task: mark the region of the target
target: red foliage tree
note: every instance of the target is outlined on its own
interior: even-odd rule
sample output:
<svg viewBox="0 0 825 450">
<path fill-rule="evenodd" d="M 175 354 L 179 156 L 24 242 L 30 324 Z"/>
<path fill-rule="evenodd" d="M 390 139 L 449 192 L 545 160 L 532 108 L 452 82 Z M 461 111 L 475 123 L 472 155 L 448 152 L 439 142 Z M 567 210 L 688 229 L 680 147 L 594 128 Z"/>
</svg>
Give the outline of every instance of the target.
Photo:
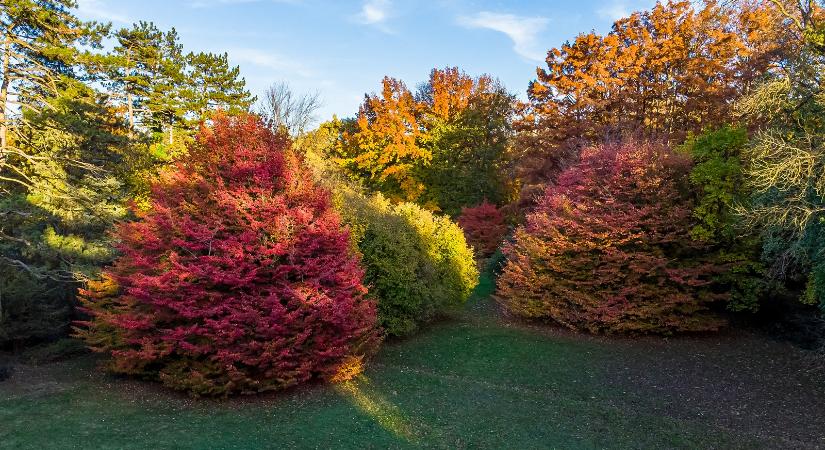
<svg viewBox="0 0 825 450">
<path fill-rule="evenodd" d="M 457 221 L 462 229 L 469 243 L 474 247 L 477 256 L 490 256 L 497 250 L 507 232 L 507 226 L 504 215 L 495 205 L 490 203 L 485 201 L 478 205 L 473 207 L 464 207 Z"/>
<path fill-rule="evenodd" d="M 710 278 L 718 268 L 702 260 L 702 249 L 688 235 L 692 226 L 692 206 L 686 185 L 689 162 L 661 146 L 649 144 L 625 144 L 594 147 L 583 150 L 581 162 L 561 173 L 558 183 L 547 188 L 537 207 L 527 218 L 527 223 L 516 231 L 514 244 L 504 248 L 508 261 L 499 280 L 498 298 L 509 311 L 519 316 L 556 321 L 570 328 L 598 332 L 668 333 L 678 331 L 714 330 L 723 322 L 708 312 L 708 303 L 720 298 L 707 289 Z"/>
<path fill-rule="evenodd" d="M 113 371 L 157 378 L 170 387 L 208 395 L 272 390 L 303 382 L 315 376 L 329 377 L 376 341 L 374 304 L 365 299 L 361 268 L 324 190 L 314 185 L 284 137 L 273 135 L 255 117 L 217 118 L 211 130 L 204 130 L 185 162 L 180 163 L 153 186 L 150 211 L 140 214 L 139 220 L 121 225 L 116 230 L 121 256 L 105 275 L 107 283 L 99 283 L 86 290 L 84 304 L 93 319 L 78 331 L 95 350 L 111 352 Z"/>
</svg>

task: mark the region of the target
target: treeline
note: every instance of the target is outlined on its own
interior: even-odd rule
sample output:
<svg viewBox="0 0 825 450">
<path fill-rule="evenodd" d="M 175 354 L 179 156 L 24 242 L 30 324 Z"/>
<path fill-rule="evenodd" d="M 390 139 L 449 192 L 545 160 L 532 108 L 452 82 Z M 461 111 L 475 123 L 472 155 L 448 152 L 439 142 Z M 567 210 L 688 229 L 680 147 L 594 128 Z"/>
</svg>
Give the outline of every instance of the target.
<svg viewBox="0 0 825 450">
<path fill-rule="evenodd" d="M 486 75 L 474 78 L 455 68 L 433 69 L 429 80 L 413 94 L 401 80 L 385 77 L 379 94 L 367 95 L 355 118 L 326 123 L 338 136 L 332 148 L 324 149 L 328 157 L 336 160 L 346 173 L 369 189 L 382 192 L 391 199 L 416 202 L 431 210 L 457 215 L 462 207 L 479 204 L 485 199 L 499 204 L 507 202 L 511 187 L 505 172 L 509 142 L 513 134 L 514 97 L 496 80 Z"/>
<path fill-rule="evenodd" d="M 794 296 L 804 304 L 824 306 L 820 241 L 822 150 L 819 110 L 823 66 L 821 8 L 817 2 L 748 1 L 695 3 L 674 0 L 617 21 L 608 34 L 585 33 L 548 52 L 547 64 L 528 88 L 528 102 L 517 102 L 489 76 L 473 78 L 454 68 L 433 71 L 429 80 L 413 94 L 402 81 L 386 77 L 379 94 L 368 95 L 355 118 L 326 124 L 337 136 L 322 152 L 352 179 L 391 198 L 412 201 L 458 219 L 474 247 L 489 254 L 506 235 L 506 222 L 514 227 L 514 235 L 503 247 L 506 258 L 497 298 L 514 314 L 594 331 L 664 332 L 716 329 L 726 321 L 722 311 L 753 312 Z"/>
<path fill-rule="evenodd" d="M 530 165 L 519 164 L 525 179 L 550 182 L 527 201 L 535 204 L 509 247 L 499 293 L 505 306 L 523 316 L 555 320 L 579 330 L 662 332 L 715 329 L 722 324 L 721 305 L 732 311 L 755 311 L 790 296 L 804 303 L 825 307 L 821 267 L 821 186 L 823 155 L 820 113 L 823 67 L 821 7 L 817 2 L 706 2 L 701 8 L 685 1 L 663 4 L 618 21 L 607 35 L 586 34 L 549 53 L 548 64 L 528 91 L 530 100 L 520 134 Z"/>
</svg>

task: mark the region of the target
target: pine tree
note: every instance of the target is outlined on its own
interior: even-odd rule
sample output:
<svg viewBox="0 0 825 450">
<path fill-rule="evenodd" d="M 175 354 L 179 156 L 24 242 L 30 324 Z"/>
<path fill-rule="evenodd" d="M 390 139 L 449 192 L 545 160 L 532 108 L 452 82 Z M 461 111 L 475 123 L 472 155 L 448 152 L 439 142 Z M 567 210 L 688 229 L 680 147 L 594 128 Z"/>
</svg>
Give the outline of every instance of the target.
<svg viewBox="0 0 825 450">
<path fill-rule="evenodd" d="M 13 1 L 4 3 L 0 13 L 2 32 L 2 80 L 0 84 L 0 142 L 0 292 L 0 342 L 21 341 L 53 335 L 66 326 L 76 282 L 93 271 L 110 256 L 105 234 L 112 221 L 124 215 L 122 179 L 127 178 L 129 156 L 124 137 L 125 131 L 105 102 L 105 96 L 92 87 L 100 60 L 88 47 L 98 47 L 107 27 L 80 21 L 72 13 L 73 1 Z"/>
<path fill-rule="evenodd" d="M 186 86 L 187 80 L 185 72 L 186 62 L 183 52 L 182 46 L 178 41 L 178 35 L 174 28 L 163 35 L 160 48 L 162 57 L 148 97 L 147 106 L 152 116 L 152 131 L 162 134 L 162 141 L 168 146 L 175 146 L 175 129 L 186 128 Z"/>
<path fill-rule="evenodd" d="M 108 57 L 109 73 L 109 87 L 116 95 L 130 129 L 133 133 L 138 132 L 148 133 L 159 130 L 163 124 L 175 124 L 174 114 L 179 108 L 175 107 L 177 95 L 182 80 L 180 76 L 184 68 L 181 46 L 177 42 L 177 34 L 174 29 L 168 32 L 162 32 L 153 23 L 141 21 L 129 29 L 124 28 L 114 33 L 118 43 Z"/>
<path fill-rule="evenodd" d="M 246 88 L 245 80 L 240 75 L 240 70 L 238 66 L 230 67 L 227 53 L 220 54 L 206 53 L 189 53 L 186 57 L 188 68 L 188 81 L 191 91 L 189 110 L 194 114 L 194 120 L 201 120 L 209 117 L 209 111 L 221 110 L 229 114 L 248 112 L 255 99 Z"/>
<path fill-rule="evenodd" d="M 20 112 L 39 109 L 47 99 L 56 96 L 60 80 L 71 75 L 71 65 L 80 55 L 75 45 L 87 43 L 98 46 L 105 27 L 80 21 L 70 11 L 76 4 L 71 0 L 9 0 L 4 2 L 0 12 L 0 83 L 0 172 L 10 168 L 3 165 L 8 152 L 22 152 L 10 143 L 16 128 L 26 127 L 24 120 Z"/>
</svg>

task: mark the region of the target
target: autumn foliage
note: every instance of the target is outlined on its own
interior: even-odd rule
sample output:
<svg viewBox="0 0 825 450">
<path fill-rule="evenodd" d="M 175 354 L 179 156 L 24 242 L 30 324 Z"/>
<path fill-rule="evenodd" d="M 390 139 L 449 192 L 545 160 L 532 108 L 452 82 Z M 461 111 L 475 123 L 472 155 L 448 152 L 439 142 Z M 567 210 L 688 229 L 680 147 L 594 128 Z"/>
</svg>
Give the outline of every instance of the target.
<svg viewBox="0 0 825 450">
<path fill-rule="evenodd" d="M 324 153 L 330 139 L 334 139 L 334 124 L 327 124 L 314 131 L 303 148 L 305 165 L 312 170 L 317 182 L 332 192 L 333 205 L 350 231 L 350 237 L 361 258 L 361 264 L 365 272 L 364 281 L 377 305 L 379 325 L 387 335 L 397 337 L 411 335 L 423 325 L 464 305 L 478 282 L 478 272 L 472 249 L 468 244 L 460 227 L 447 216 L 431 212 L 412 202 L 393 202 L 380 193 L 371 193 L 361 185 L 348 179 L 346 172 L 333 161 L 326 159 Z"/>
<path fill-rule="evenodd" d="M 204 130 L 187 158 L 152 187 L 151 208 L 134 221 L 117 227 L 119 258 L 105 273 L 105 280 L 84 291 L 84 306 L 93 318 L 78 332 L 92 348 L 112 354 L 112 371 L 159 379 L 169 387 L 207 395 L 263 391 L 283 388 L 316 377 L 334 377 L 342 364 L 351 365 L 376 343 L 376 306 L 366 298 L 362 271 L 337 214 L 331 209 L 328 193 L 314 184 L 284 137 L 273 135 L 254 117 L 218 118 L 211 129 Z"/>
<path fill-rule="evenodd" d="M 496 202 L 504 201 L 509 187 L 502 173 L 512 129 L 510 120 L 513 110 L 513 97 L 492 77 L 485 75 L 474 78 L 454 67 L 432 70 L 428 81 L 415 92 L 411 91 L 403 81 L 389 77 L 383 79 L 380 93 L 367 95 L 355 118 L 339 124 L 339 137 L 329 153 L 349 175 L 372 191 L 380 192 L 392 201 L 415 202 L 429 210 L 456 216 L 462 207 L 478 204 L 486 197 Z"/>
<path fill-rule="evenodd" d="M 381 94 L 368 95 L 361 106 L 356 119 L 349 129 L 343 130 L 337 151 L 342 163 L 352 174 L 371 188 L 384 192 L 390 197 L 400 200 L 415 200 L 424 192 L 424 186 L 414 173 L 414 167 L 422 161 L 429 161 L 432 156 L 430 151 L 420 145 L 418 139 L 422 131 L 420 124 L 420 106 L 412 93 L 402 81 L 386 76 L 382 82 Z"/>
<path fill-rule="evenodd" d="M 723 323 L 708 312 L 708 303 L 720 298 L 707 291 L 708 283 L 718 268 L 701 260 L 701 246 L 691 239 L 692 211 L 690 199 L 684 194 L 690 162 L 659 145 L 630 143 L 592 147 L 585 149 L 580 162 L 562 173 L 557 184 L 548 187 L 524 226 L 517 230 L 514 243 L 505 249 L 508 261 L 499 280 L 498 296 L 507 310 L 518 316 L 553 321 L 574 329 L 601 332 L 665 333 L 716 329 Z"/>
<path fill-rule="evenodd" d="M 519 163 L 521 175 L 530 183 L 541 183 L 553 178 L 569 159 L 575 159 L 580 148 L 629 135 L 680 142 L 689 131 L 698 132 L 710 125 L 716 126 L 733 118 L 732 102 L 747 91 L 788 49 L 784 42 L 782 21 L 772 3 L 764 1 L 720 2 L 713 1 L 693 2 L 683 1 L 658 2 L 651 10 L 634 13 L 615 22 L 611 31 L 603 36 L 594 32 L 581 34 L 560 47 L 549 50 L 546 67 L 538 70 L 538 78 L 530 84 L 528 91 L 529 102 L 517 127 L 524 132 L 519 138 L 522 156 Z M 528 188 L 525 193 L 531 196 L 533 191 Z"/>
<path fill-rule="evenodd" d="M 365 283 L 370 287 L 369 295 L 376 300 L 379 324 L 388 335 L 395 336 L 409 335 L 435 318 L 464 305 L 478 282 L 478 272 L 473 253 L 459 227 L 447 217 L 434 214 L 412 203 L 392 204 L 380 194 L 363 194 L 343 187 L 336 192 L 338 207 L 343 219 L 350 227 L 365 270 Z"/>
<path fill-rule="evenodd" d="M 507 232 L 507 227 L 504 214 L 493 204 L 485 201 L 476 206 L 462 208 L 462 212 L 458 219 L 458 223 L 464 232 L 468 242 L 473 246 L 477 256 L 484 257 L 490 256 L 497 250 L 501 243 Z"/>
</svg>

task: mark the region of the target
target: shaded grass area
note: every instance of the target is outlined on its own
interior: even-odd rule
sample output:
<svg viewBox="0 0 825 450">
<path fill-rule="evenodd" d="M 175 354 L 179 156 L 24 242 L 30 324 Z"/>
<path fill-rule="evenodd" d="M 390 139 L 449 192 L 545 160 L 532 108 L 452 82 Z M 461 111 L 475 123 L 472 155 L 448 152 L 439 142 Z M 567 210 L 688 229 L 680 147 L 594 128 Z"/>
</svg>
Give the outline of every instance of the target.
<svg viewBox="0 0 825 450">
<path fill-rule="evenodd" d="M 786 446 L 785 442 L 692 414 L 670 413 L 667 404 L 673 400 L 648 389 L 632 390 L 615 378 L 618 365 L 632 368 L 638 354 L 626 343 L 537 330 L 501 321 L 492 314 L 492 279 L 486 274 L 466 311 L 435 325 L 408 340 L 387 343 L 365 373 L 353 381 L 336 385 L 314 385 L 266 396 L 224 400 L 207 399 L 195 400 L 165 390 L 153 384 L 108 376 L 94 369 L 98 359 L 90 356 L 39 366 L 20 366 L 11 380 L 0 383 L 0 448 L 411 448 L 421 446 L 444 448 L 749 448 Z"/>
</svg>

